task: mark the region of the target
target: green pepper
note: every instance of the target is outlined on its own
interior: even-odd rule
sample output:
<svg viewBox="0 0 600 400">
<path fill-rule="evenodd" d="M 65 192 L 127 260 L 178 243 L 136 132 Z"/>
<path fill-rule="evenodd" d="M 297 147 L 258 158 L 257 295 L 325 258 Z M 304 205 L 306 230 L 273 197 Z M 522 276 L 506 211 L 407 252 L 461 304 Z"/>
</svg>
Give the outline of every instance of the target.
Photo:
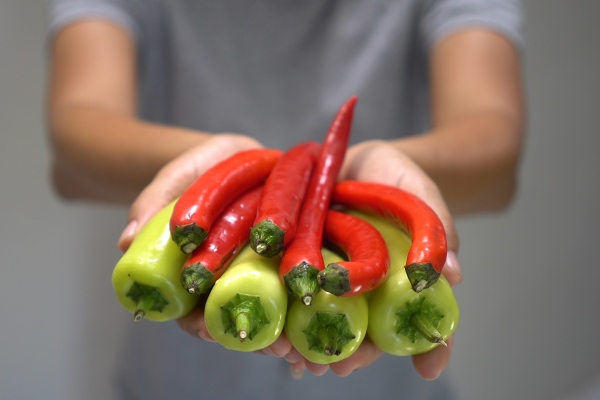
<svg viewBox="0 0 600 400">
<path fill-rule="evenodd" d="M 259 350 L 269 346 L 277 339 L 283 330 L 287 308 L 288 295 L 286 290 L 279 278 L 278 269 L 280 257 L 267 258 L 256 254 L 248 244 L 236 257 L 225 272 L 215 283 L 206 301 L 204 317 L 207 329 L 213 338 L 227 349 L 249 352 Z"/>
<path fill-rule="evenodd" d="M 352 355 L 358 348 L 366 335 L 368 319 L 368 303 L 365 295 L 359 295 L 347 297 L 339 297 L 322 290 L 316 295 L 308 306 L 299 299 L 294 300 L 288 312 L 286 324 L 284 329 L 288 338 L 296 349 L 309 361 L 319 364 L 327 364 L 340 361 Z M 322 250 L 324 260 L 326 265 L 332 262 L 339 261 L 341 257 L 326 249 Z"/>
<path fill-rule="evenodd" d="M 180 275 L 182 267 L 187 257 L 172 240 L 169 227 L 169 222 L 174 204 L 173 202 L 161 210 L 146 224 L 114 267 L 112 281 L 116 296 L 124 308 L 134 314 L 134 320 L 138 321 L 144 318 L 155 321 L 166 321 L 176 319 L 185 315 L 193 309 L 198 301 L 198 297 L 191 295 L 182 288 L 180 282 Z"/>
<path fill-rule="evenodd" d="M 400 356 L 420 354 L 430 350 L 445 342 L 456 330 L 459 320 L 459 308 L 451 287 L 446 279 L 442 276 L 431 286 L 418 293 L 413 290 L 404 267 L 411 241 L 404 232 L 383 218 L 366 214 L 352 213 L 366 220 L 379 230 L 387 244 L 391 259 L 390 274 L 382 285 L 369 294 L 369 316 L 368 335 L 379 348 L 387 353 Z"/>
</svg>

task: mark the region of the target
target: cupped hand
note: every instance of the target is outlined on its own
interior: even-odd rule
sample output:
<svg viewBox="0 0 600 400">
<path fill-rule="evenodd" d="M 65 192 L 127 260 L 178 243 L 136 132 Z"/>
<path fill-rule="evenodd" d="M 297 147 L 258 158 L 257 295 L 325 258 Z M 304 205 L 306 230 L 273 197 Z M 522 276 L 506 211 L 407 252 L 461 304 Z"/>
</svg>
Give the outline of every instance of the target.
<svg viewBox="0 0 600 400">
<path fill-rule="evenodd" d="M 457 257 L 459 241 L 453 219 L 440 191 L 428 175 L 411 159 L 392 145 L 383 141 L 370 141 L 358 144 L 348 149 L 343 167 L 340 173 L 340 180 L 352 180 L 376 182 L 397 187 L 416 195 L 426 202 L 439 216 L 446 230 L 448 245 L 448 254 L 443 273 L 451 285 L 457 285 L 461 280 L 461 272 Z M 290 364 L 292 375 L 299 378 L 307 370 L 318 376 L 323 374 L 329 369 L 338 376 L 346 376 L 359 369 L 366 368 L 377 360 L 384 353 L 367 337 L 353 355 L 344 360 L 327 365 L 318 365 L 310 362 L 303 357 L 293 348 L 285 357 Z M 439 346 L 429 352 L 412 357 L 414 367 L 424 379 L 436 379 L 448 364 L 452 350 L 453 338 L 449 338 L 446 346 Z"/>
<path fill-rule="evenodd" d="M 179 156 L 168 163 L 158 172 L 150 183 L 138 196 L 130 207 L 128 223 L 120 237 L 118 243 L 119 248 L 123 251 L 127 249 L 138 232 L 153 215 L 178 197 L 203 173 L 214 165 L 240 151 L 262 147 L 259 142 L 248 136 L 237 134 L 224 133 L 210 136 L 197 145 L 184 152 Z"/>
</svg>

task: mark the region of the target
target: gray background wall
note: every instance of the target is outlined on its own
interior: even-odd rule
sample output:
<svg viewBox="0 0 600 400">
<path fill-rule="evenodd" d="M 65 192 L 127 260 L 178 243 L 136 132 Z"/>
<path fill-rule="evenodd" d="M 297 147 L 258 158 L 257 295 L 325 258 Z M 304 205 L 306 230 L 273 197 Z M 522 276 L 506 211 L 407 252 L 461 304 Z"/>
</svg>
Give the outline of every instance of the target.
<svg viewBox="0 0 600 400">
<path fill-rule="evenodd" d="M 446 373 L 453 378 L 463 400 L 524 399 L 599 399 L 600 383 L 600 344 L 597 339 L 600 297 L 600 230 L 600 178 L 600 55 L 598 50 L 600 2 L 593 0 L 526 0 L 528 53 L 525 68 L 530 117 L 526 153 L 522 169 L 521 189 L 516 204 L 505 214 L 460 220 L 458 225 L 462 238 L 461 258 L 465 281 L 455 289 L 464 315 L 456 338 L 454 356 Z M 119 256 L 115 243 L 127 217 L 125 208 L 60 203 L 53 195 L 47 181 L 48 154 L 44 126 L 45 57 L 44 53 L 45 3 L 38 0 L 3 0 L 0 4 L 0 399 L 108 400 L 114 398 L 109 384 L 116 346 L 122 333 L 131 323 L 113 297 L 109 274 Z"/>
</svg>

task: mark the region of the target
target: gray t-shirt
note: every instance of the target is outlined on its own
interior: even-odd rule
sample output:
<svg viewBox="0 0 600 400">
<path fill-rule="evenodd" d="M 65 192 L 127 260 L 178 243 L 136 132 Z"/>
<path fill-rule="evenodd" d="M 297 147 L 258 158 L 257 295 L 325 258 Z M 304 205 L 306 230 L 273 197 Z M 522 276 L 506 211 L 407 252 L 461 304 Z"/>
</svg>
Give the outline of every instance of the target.
<svg viewBox="0 0 600 400">
<path fill-rule="evenodd" d="M 173 0 L 50 0 L 49 38 L 69 23 L 85 18 L 104 18 L 120 25 L 130 33 L 137 44 L 139 80 L 139 116 L 146 120 L 215 132 L 237 132 L 255 136 L 266 146 L 284 149 L 305 140 L 321 140 L 338 108 L 352 95 L 358 95 L 351 142 L 394 138 L 422 133 L 429 129 L 428 56 L 433 46 L 446 35 L 465 27 L 483 27 L 500 33 L 521 49 L 522 10 L 520 0 Z M 369 368 L 356 372 L 344 380 L 329 373 L 322 377 L 307 376 L 299 382 L 292 379 L 285 361 L 271 357 L 228 351 L 213 343 L 206 343 L 189 337 L 173 323 L 143 322 L 132 328 L 132 341 L 126 345 L 117 379 L 125 399 L 259 398 L 263 400 L 323 398 L 336 399 L 360 398 L 453 399 L 451 387 L 443 378 L 428 383 L 417 376 L 408 357 L 384 356 Z"/>
</svg>

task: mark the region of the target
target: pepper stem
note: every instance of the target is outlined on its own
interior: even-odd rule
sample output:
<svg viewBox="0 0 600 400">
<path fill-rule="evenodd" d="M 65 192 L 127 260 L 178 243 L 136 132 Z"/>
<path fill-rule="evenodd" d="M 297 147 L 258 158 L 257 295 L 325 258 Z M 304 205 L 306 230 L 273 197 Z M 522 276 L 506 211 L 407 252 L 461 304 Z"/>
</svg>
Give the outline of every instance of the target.
<svg viewBox="0 0 600 400">
<path fill-rule="evenodd" d="M 177 226 L 173 229 L 172 235 L 172 239 L 184 253 L 189 254 L 193 252 L 205 239 L 208 233 L 208 232 L 195 223 L 192 223 L 187 225 Z"/>
<path fill-rule="evenodd" d="M 251 323 L 246 312 L 242 312 L 237 314 L 235 318 L 235 322 L 236 328 L 240 342 L 243 342 L 248 336 L 248 332 L 250 331 Z"/>
<path fill-rule="evenodd" d="M 398 318 L 397 333 L 409 338 L 412 343 L 424 339 L 432 343 L 436 343 L 446 345 L 446 344 L 441 334 L 437 329 L 444 315 L 434 304 L 427 300 L 425 296 L 419 295 L 420 296 L 402 306 L 396 314 Z"/>
<path fill-rule="evenodd" d="M 409 265 L 405 266 L 405 270 L 408 278 L 414 291 L 418 293 L 434 284 L 438 280 L 440 273 L 435 269 L 431 263 L 414 263 Z"/>
<path fill-rule="evenodd" d="M 225 332 L 237 338 L 242 342 L 248 339 L 252 340 L 264 327 L 270 323 L 265 309 L 262 304 L 259 296 L 242 294 L 238 293 L 226 303 L 221 306 L 221 319 Z"/>
<path fill-rule="evenodd" d="M 349 323 L 345 314 L 330 312 L 316 312 L 311 319 L 303 331 L 306 337 L 310 350 L 316 351 L 326 356 L 340 355 L 347 343 L 354 339 L 355 336 L 350 329 Z"/>
<path fill-rule="evenodd" d="M 343 295 L 349 292 L 351 288 L 350 287 L 349 270 L 338 263 L 330 263 L 325 269 L 319 272 L 317 278 L 321 288 L 326 291 L 338 297 Z"/>
<path fill-rule="evenodd" d="M 321 289 L 317 278 L 319 271 L 316 267 L 310 265 L 303 261 L 301 264 L 291 269 L 288 273 L 283 276 L 286 288 L 291 295 L 301 300 L 307 306 L 311 304 L 313 298 Z"/>
<path fill-rule="evenodd" d="M 283 250 L 285 233 L 280 227 L 269 219 L 265 219 L 254 226 L 251 230 L 249 240 L 251 248 L 258 254 L 265 257 L 272 257 L 278 254 Z"/>
<path fill-rule="evenodd" d="M 139 299 L 136 306 L 136 310 L 134 314 L 134 321 L 137 322 L 141 320 L 144 316 L 155 304 L 155 300 L 152 296 L 148 294 L 143 294 Z"/>
<path fill-rule="evenodd" d="M 134 313 L 134 321 L 137 322 L 141 320 L 149 311 L 153 311 L 162 312 L 165 307 L 169 304 L 168 302 L 156 287 L 140 284 L 135 281 L 128 291 L 126 296 L 136 303 L 136 309 Z"/>
<path fill-rule="evenodd" d="M 327 356 L 331 356 L 335 354 L 339 355 L 340 351 L 337 350 L 337 344 L 339 341 L 339 331 L 331 326 L 326 326 L 318 330 L 318 336 L 321 341 L 323 349 L 323 353 Z"/>
<path fill-rule="evenodd" d="M 256 251 L 257 253 L 262 255 L 267 249 L 268 248 L 266 244 L 261 242 L 262 243 L 257 244 L 256 247 Z"/>
<path fill-rule="evenodd" d="M 200 263 L 196 263 L 189 266 L 184 269 L 181 274 L 181 283 L 184 289 L 191 294 L 202 294 L 208 291 L 214 282 L 214 273 L 209 270 Z"/>
<path fill-rule="evenodd" d="M 410 322 L 414 329 L 418 331 L 429 341 L 433 343 L 443 344 L 441 345 L 447 346 L 440 332 L 436 329 L 428 318 L 424 314 L 420 313 L 415 313 L 411 318 Z"/>
</svg>

